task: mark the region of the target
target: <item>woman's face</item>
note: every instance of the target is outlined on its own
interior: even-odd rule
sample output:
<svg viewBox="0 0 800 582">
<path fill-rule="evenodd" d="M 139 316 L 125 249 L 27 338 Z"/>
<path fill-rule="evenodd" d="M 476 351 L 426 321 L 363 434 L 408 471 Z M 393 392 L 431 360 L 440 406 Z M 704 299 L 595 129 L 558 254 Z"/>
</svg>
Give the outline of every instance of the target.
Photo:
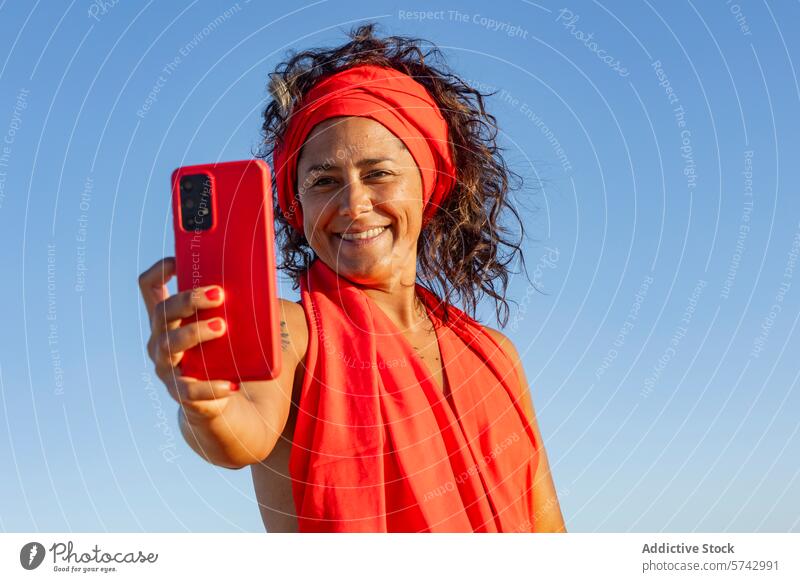
<svg viewBox="0 0 800 582">
<path fill-rule="evenodd" d="M 322 122 L 314 127 L 305 142 L 298 160 L 298 191 L 304 219 L 303 227 L 307 240 L 319 258 L 339 274 L 355 283 L 366 285 L 384 284 L 416 270 L 417 239 L 420 233 L 423 207 L 421 175 L 412 156 L 403 143 L 380 123 L 364 117 L 335 117 Z M 384 230 L 369 233 L 370 239 L 348 240 L 350 234 L 367 231 L 375 228 Z"/>
</svg>

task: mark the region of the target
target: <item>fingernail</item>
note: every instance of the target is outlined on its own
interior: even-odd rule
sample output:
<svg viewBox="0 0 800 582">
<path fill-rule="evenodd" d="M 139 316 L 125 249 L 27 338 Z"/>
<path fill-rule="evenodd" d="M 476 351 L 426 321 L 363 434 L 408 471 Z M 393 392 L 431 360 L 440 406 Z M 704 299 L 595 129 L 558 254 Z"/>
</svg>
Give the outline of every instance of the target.
<svg viewBox="0 0 800 582">
<path fill-rule="evenodd" d="M 230 391 L 238 391 L 239 389 L 239 384 L 234 382 L 229 382 L 229 387 Z"/>
<path fill-rule="evenodd" d="M 211 330 L 216 332 L 221 330 L 223 326 L 222 320 L 218 319 L 215 319 L 208 322 L 208 326 Z"/>
<path fill-rule="evenodd" d="M 220 292 L 220 288 L 216 287 L 211 288 L 205 291 L 205 295 L 209 300 L 213 301 L 217 301 L 220 297 L 221 293 Z"/>
</svg>

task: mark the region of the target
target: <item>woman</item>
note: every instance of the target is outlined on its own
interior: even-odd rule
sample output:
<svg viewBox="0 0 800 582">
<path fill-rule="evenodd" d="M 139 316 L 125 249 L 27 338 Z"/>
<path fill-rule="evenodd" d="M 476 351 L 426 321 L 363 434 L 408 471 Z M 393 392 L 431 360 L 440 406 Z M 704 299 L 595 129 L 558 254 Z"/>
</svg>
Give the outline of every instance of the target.
<svg viewBox="0 0 800 582">
<path fill-rule="evenodd" d="M 485 112 L 481 94 L 430 63 L 441 56 L 435 48 L 423 54 L 418 39 L 375 36 L 372 24 L 355 29 L 344 46 L 295 54 L 271 76 L 272 101 L 264 112 L 265 152 L 275 172 L 277 226 L 284 268 L 302 293 L 299 303 L 281 300 L 284 369 L 276 380 L 260 382 L 201 381 L 181 376 L 178 366 L 184 350 L 225 334 L 224 320 L 201 321 L 180 327 L 180 320 L 224 301 L 224 291 L 214 287 L 169 296 L 165 284 L 174 273 L 174 259 L 164 258 L 139 277 L 153 327 L 148 346 L 159 376 L 182 409 L 178 411 L 181 430 L 189 445 L 208 462 L 231 468 L 251 467 L 257 496 L 267 531 L 566 531 L 519 356 L 513 344 L 500 332 L 482 325 L 452 304 L 458 294 L 473 315 L 480 293 L 487 293 L 508 311 L 504 296 L 509 264 L 520 247 L 503 238 L 499 220 L 503 208 L 520 219 L 506 199 L 509 173 L 496 147 L 494 118 Z M 440 295 L 425 287 L 417 279 L 440 283 Z"/>
</svg>

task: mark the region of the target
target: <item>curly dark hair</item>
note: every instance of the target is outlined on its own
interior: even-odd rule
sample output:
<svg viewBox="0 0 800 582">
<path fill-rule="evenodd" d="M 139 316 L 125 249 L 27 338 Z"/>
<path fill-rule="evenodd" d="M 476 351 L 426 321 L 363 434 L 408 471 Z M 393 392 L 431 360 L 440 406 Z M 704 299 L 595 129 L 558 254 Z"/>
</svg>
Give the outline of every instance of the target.
<svg viewBox="0 0 800 582">
<path fill-rule="evenodd" d="M 419 283 L 447 304 L 454 304 L 457 296 L 463 303 L 463 311 L 474 318 L 479 300 L 485 293 L 494 299 L 498 323 L 504 327 L 508 321 L 509 310 L 506 294 L 511 264 L 517 254 L 527 276 L 520 244 L 525 235 L 523 222 L 508 198 L 511 181 L 521 183 L 521 178 L 509 169 L 496 142 L 498 130 L 495 117 L 486 111 L 483 99 L 495 93 L 482 93 L 451 72 L 438 48 L 423 39 L 401 36 L 375 36 L 376 23 L 367 23 L 351 29 L 349 42 L 333 48 L 292 51 L 270 76 L 268 88 L 272 98 L 263 112 L 262 145 L 256 155 L 271 163 L 275 144 L 283 136 L 293 107 L 320 78 L 357 65 L 368 64 L 392 67 L 412 77 L 426 87 L 440 108 L 449 128 L 453 160 L 456 168 L 456 186 L 422 231 L 418 242 L 417 277 Z M 273 179 L 273 193 L 276 236 L 281 255 L 278 268 L 287 273 L 293 282 L 293 289 L 298 289 L 300 277 L 316 256 L 306 238 L 291 226 L 281 212 Z M 519 225 L 519 238 L 511 239 L 512 231 L 500 223 L 504 208 Z M 438 284 L 441 293 L 432 288 Z M 447 321 L 447 309 L 442 318 Z"/>
</svg>

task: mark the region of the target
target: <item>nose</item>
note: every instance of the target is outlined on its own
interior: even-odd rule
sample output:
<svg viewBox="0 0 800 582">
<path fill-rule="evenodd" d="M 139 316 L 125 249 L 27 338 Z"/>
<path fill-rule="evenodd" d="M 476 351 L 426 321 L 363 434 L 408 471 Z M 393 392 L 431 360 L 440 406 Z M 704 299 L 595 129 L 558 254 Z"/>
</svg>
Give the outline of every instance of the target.
<svg viewBox="0 0 800 582">
<path fill-rule="evenodd" d="M 356 218 L 362 213 L 367 212 L 372 209 L 371 192 L 364 185 L 358 176 L 350 179 L 340 192 L 339 213 L 343 216 L 347 216 L 352 219 Z"/>
</svg>

